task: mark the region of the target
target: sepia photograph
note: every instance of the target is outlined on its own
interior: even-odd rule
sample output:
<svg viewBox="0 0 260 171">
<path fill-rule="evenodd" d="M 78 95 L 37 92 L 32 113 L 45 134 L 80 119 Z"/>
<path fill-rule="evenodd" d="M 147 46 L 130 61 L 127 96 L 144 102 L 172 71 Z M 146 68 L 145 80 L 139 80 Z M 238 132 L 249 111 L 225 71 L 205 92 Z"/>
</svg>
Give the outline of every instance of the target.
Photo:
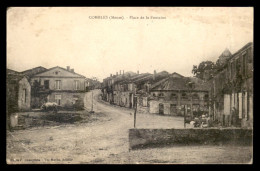
<svg viewBox="0 0 260 171">
<path fill-rule="evenodd" d="M 7 165 L 32 164 L 246 164 L 253 164 L 253 107 L 254 41 L 254 7 L 8 7 L 6 11 L 6 161 Z"/>
</svg>

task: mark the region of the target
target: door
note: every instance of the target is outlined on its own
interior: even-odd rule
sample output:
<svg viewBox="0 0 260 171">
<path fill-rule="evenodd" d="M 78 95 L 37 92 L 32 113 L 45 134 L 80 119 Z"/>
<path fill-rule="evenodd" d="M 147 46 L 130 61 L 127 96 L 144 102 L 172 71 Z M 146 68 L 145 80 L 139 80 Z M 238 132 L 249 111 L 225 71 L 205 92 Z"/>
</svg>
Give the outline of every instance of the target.
<svg viewBox="0 0 260 171">
<path fill-rule="evenodd" d="M 164 114 L 164 105 L 163 104 L 159 104 L 159 114 Z"/>
<path fill-rule="evenodd" d="M 176 115 L 177 111 L 176 108 L 176 104 L 170 104 L 170 114 L 172 115 Z"/>
</svg>

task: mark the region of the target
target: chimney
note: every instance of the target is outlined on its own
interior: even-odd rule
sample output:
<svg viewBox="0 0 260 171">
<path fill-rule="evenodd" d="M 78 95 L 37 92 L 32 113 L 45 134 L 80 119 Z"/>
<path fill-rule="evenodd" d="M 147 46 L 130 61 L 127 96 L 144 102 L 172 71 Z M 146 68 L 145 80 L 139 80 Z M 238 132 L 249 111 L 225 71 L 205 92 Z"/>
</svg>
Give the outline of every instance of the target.
<svg viewBox="0 0 260 171">
<path fill-rule="evenodd" d="M 138 69 L 137 74 L 139 74 L 139 70 Z"/>
<path fill-rule="evenodd" d="M 110 77 L 112 77 L 112 74 L 110 74 Z"/>
<path fill-rule="evenodd" d="M 124 69 L 123 71 L 123 76 L 124 74 Z"/>
<path fill-rule="evenodd" d="M 70 66 L 67 66 L 67 70 L 70 71 Z"/>
<path fill-rule="evenodd" d="M 155 80 L 156 74 L 156 70 L 154 70 L 153 79 L 154 80 Z"/>
<path fill-rule="evenodd" d="M 116 72 L 117 77 L 118 76 L 118 72 Z"/>
<path fill-rule="evenodd" d="M 74 73 L 74 69 L 70 69 L 72 70 L 70 71 Z"/>
<path fill-rule="evenodd" d="M 120 71 L 120 76 L 121 74 L 121 69 Z"/>
</svg>

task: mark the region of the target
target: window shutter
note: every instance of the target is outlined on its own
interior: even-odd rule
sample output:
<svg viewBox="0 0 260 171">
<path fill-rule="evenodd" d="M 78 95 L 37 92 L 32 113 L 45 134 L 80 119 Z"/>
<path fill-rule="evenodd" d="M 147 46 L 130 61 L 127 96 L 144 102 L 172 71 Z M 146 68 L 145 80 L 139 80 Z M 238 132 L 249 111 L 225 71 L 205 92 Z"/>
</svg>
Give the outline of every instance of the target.
<svg viewBox="0 0 260 171">
<path fill-rule="evenodd" d="M 239 103 L 238 101 L 239 107 L 239 119 L 242 119 L 242 93 L 238 93 L 238 97 Z"/>
<path fill-rule="evenodd" d="M 245 110 L 244 108 L 245 116 L 246 120 L 248 120 L 248 116 L 247 107 L 248 101 L 247 92 L 245 92 L 244 99 L 244 104 Z"/>
<path fill-rule="evenodd" d="M 229 94 L 225 94 L 224 97 L 224 113 L 225 115 L 229 115 L 230 113 L 230 95 Z"/>
</svg>

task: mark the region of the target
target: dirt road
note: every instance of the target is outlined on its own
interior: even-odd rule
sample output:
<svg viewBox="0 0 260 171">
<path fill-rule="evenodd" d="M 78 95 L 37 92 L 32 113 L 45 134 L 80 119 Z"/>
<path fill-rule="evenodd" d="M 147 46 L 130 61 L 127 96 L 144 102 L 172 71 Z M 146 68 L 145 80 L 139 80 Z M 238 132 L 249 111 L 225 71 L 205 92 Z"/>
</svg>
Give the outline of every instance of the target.
<svg viewBox="0 0 260 171">
<path fill-rule="evenodd" d="M 249 163 L 252 157 L 252 151 L 251 147 L 239 146 L 232 147 L 228 146 L 192 146 L 170 147 L 129 151 L 128 148 L 128 129 L 133 127 L 133 114 L 133 110 L 109 105 L 99 100 L 100 91 L 95 90 L 93 94 L 93 105 L 94 115 L 98 113 L 103 113 L 105 117 L 92 123 L 70 125 L 46 128 L 40 128 L 16 131 L 7 133 L 7 162 L 16 164 L 23 163 L 77 163 L 115 163 L 119 164 L 140 163 Z M 137 123 L 137 128 L 183 128 L 183 118 L 143 114 L 138 114 Z M 92 92 L 86 94 L 85 99 L 85 108 L 90 111 L 92 106 Z"/>
</svg>

